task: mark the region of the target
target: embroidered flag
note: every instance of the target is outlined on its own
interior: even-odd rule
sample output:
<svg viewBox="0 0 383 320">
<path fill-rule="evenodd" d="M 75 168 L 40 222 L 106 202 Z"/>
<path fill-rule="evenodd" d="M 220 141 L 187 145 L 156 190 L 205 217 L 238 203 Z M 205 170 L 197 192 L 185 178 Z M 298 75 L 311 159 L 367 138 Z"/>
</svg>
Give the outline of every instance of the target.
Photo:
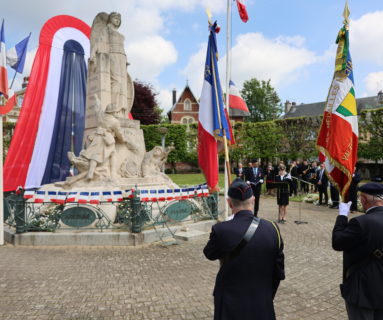
<svg viewBox="0 0 383 320">
<path fill-rule="evenodd" d="M 0 32 L 0 94 L 3 94 L 7 99 L 8 97 L 8 78 L 6 64 L 6 50 L 4 30 L 4 19 L 2 22 L 2 26 Z"/>
<path fill-rule="evenodd" d="M 24 39 L 17 44 L 12 48 L 7 51 L 6 56 L 7 64 L 12 68 L 19 73 L 23 73 L 24 66 L 27 53 L 27 48 L 29 39 L 31 35 L 30 33 L 29 36 Z"/>
<path fill-rule="evenodd" d="M 358 136 L 357 108 L 355 96 L 353 73 L 353 69 L 349 47 L 349 39 L 348 16 L 346 12 L 349 14 L 348 8 L 346 3 L 344 25 L 338 34 L 336 41 L 338 45 L 334 75 L 326 103 L 322 122 L 317 141 L 317 148 L 326 158 L 325 165 L 330 180 L 338 188 L 340 193 L 345 201 L 357 160 Z"/>
<path fill-rule="evenodd" d="M 246 6 L 244 2 L 244 0 L 236 0 L 237 4 L 237 8 L 238 8 L 239 15 L 242 21 L 246 23 L 249 19 Z"/>
<path fill-rule="evenodd" d="M 93 204 L 99 204 L 100 202 L 100 192 L 91 192 L 90 197 L 90 203 Z"/>
<path fill-rule="evenodd" d="M 198 162 L 205 176 L 208 186 L 215 192 L 218 188 L 218 160 L 217 139 L 223 140 L 224 135 L 230 141 L 231 139 L 229 125 L 226 115 L 224 105 L 222 92 L 218 70 L 218 55 L 216 39 L 216 34 L 218 27 L 216 22 L 208 27 L 210 31 L 206 59 L 205 65 L 204 80 L 200 102 L 198 132 Z"/>
</svg>

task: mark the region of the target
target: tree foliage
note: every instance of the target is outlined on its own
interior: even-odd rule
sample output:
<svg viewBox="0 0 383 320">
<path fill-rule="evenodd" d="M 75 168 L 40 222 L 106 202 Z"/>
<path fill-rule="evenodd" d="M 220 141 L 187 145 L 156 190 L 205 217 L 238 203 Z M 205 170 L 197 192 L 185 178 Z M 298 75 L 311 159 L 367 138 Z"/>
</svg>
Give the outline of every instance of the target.
<svg viewBox="0 0 383 320">
<path fill-rule="evenodd" d="M 383 141 L 383 109 L 377 109 L 373 110 L 367 110 L 362 112 L 360 116 L 359 127 L 360 134 L 360 138 L 358 150 L 358 155 L 363 158 L 373 160 L 376 162 L 379 160 L 383 159 L 383 147 L 382 149 Z"/>
<path fill-rule="evenodd" d="M 243 87 L 241 94 L 246 103 L 250 111 L 250 115 L 247 119 L 248 122 L 255 122 L 268 121 L 273 120 L 278 118 L 282 111 L 281 101 L 278 95 L 275 90 L 270 84 L 270 80 L 266 81 L 260 81 L 253 77 L 252 79 L 244 82 Z"/>
<path fill-rule="evenodd" d="M 153 87 L 149 84 L 142 82 L 138 81 L 134 81 L 134 89 L 135 91 L 134 100 L 131 112 L 134 119 L 136 120 L 140 120 L 141 124 L 145 125 L 156 124 L 160 123 L 161 110 L 158 106 L 156 99 L 157 93 L 155 93 Z"/>
</svg>

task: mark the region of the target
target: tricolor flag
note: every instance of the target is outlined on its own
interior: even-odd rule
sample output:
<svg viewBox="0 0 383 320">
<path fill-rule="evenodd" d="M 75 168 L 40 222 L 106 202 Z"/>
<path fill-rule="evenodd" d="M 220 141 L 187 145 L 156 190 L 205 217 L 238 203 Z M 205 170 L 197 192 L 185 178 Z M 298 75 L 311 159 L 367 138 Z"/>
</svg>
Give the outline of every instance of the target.
<svg viewBox="0 0 383 320">
<path fill-rule="evenodd" d="M 64 204 L 66 202 L 67 192 L 63 192 L 59 191 L 57 195 L 56 202 L 56 203 L 60 204 Z"/>
<path fill-rule="evenodd" d="M 27 53 L 27 48 L 29 39 L 31 35 L 30 33 L 29 36 L 24 39 L 17 44 L 12 48 L 8 50 L 6 54 L 6 58 L 7 64 L 17 72 L 19 73 L 23 73 L 24 66 Z"/>
<path fill-rule="evenodd" d="M 149 200 L 155 202 L 158 200 L 157 195 L 157 190 L 156 190 L 153 189 L 149 191 Z"/>
<path fill-rule="evenodd" d="M 104 201 L 108 202 L 112 202 L 113 201 L 112 194 L 110 191 L 103 191 L 102 193 Z"/>
<path fill-rule="evenodd" d="M 29 199 L 33 198 L 33 197 L 35 193 L 35 191 L 33 190 L 28 190 L 24 192 L 23 198 L 25 199 Z"/>
<path fill-rule="evenodd" d="M 44 191 L 36 191 L 35 194 L 34 202 L 37 203 L 43 203 L 45 199 L 45 196 L 46 192 Z"/>
<path fill-rule="evenodd" d="M 135 190 L 131 189 L 128 189 L 124 191 L 124 197 L 127 198 L 132 198 L 134 197 L 133 192 Z"/>
<path fill-rule="evenodd" d="M 140 190 L 140 195 L 139 193 L 140 200 L 141 202 L 145 202 L 149 201 L 149 194 L 148 190 Z"/>
<path fill-rule="evenodd" d="M 188 188 L 182 188 L 181 191 L 181 199 L 185 199 L 189 198 L 188 193 Z"/>
<path fill-rule="evenodd" d="M 100 192 L 91 192 L 90 199 L 90 201 L 88 201 L 92 204 L 99 204 L 100 202 Z"/>
<path fill-rule="evenodd" d="M 77 193 L 78 192 L 69 192 L 67 196 L 66 201 L 67 203 L 71 202 L 75 202 L 76 201 Z"/>
<path fill-rule="evenodd" d="M 164 201 L 166 200 L 165 191 L 164 189 L 160 189 L 159 191 L 158 189 L 158 201 Z"/>
<path fill-rule="evenodd" d="M 209 188 L 213 191 L 217 190 L 218 184 L 218 160 L 217 139 L 223 140 L 224 134 L 229 141 L 231 141 L 229 125 L 224 109 L 224 105 L 217 64 L 218 56 L 216 37 L 217 23 L 208 25 L 210 30 L 204 74 L 204 80 L 200 102 L 199 114 L 198 137 L 198 159 L 199 165 L 203 171 Z"/>
<path fill-rule="evenodd" d="M 4 21 L 3 19 L 2 26 L 0 32 L 0 94 L 3 94 L 7 99 L 8 97 L 8 78 L 6 64 L 6 47 L 5 43 L 4 26 Z"/>
<path fill-rule="evenodd" d="M 242 110 L 249 113 L 249 110 L 246 103 L 241 96 L 240 92 L 232 80 L 230 80 L 229 85 L 229 106 L 230 108 Z"/>
<path fill-rule="evenodd" d="M 174 198 L 174 199 L 179 200 L 181 199 L 181 189 L 175 189 L 173 190 Z"/>
<path fill-rule="evenodd" d="M 166 200 L 174 200 L 175 196 L 174 195 L 174 190 L 172 189 L 167 189 L 166 192 Z"/>
<path fill-rule="evenodd" d="M 237 4 L 237 8 L 238 8 L 239 15 L 242 21 L 246 23 L 249 19 L 245 3 L 244 4 L 244 0 L 236 0 Z"/>
<path fill-rule="evenodd" d="M 78 199 L 78 203 L 88 203 L 89 201 L 89 192 L 80 192 L 79 195 Z"/>
<path fill-rule="evenodd" d="M 57 198 L 57 191 L 48 191 L 48 200 L 51 202 L 56 202 Z"/>
<path fill-rule="evenodd" d="M 325 107 L 322 123 L 317 141 L 317 147 L 320 153 L 324 154 L 326 158 L 325 165 L 329 178 L 338 188 L 343 200 L 347 200 L 346 197 L 352 178 L 357 160 L 358 138 L 357 106 L 355 96 L 353 73 L 352 63 L 349 48 L 348 15 L 345 20 L 343 28 L 339 32 L 336 42 L 338 45 L 334 77 L 329 92 Z"/>
<path fill-rule="evenodd" d="M 117 202 L 123 201 L 123 198 L 122 191 L 113 191 L 113 200 L 115 201 L 119 201 Z"/>
</svg>

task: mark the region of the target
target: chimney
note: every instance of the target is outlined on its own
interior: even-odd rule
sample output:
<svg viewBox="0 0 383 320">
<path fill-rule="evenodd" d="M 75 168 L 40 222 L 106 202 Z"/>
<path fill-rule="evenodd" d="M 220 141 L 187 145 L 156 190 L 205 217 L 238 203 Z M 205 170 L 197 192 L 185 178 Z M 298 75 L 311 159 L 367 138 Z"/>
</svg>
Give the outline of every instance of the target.
<svg viewBox="0 0 383 320">
<path fill-rule="evenodd" d="M 173 101 L 172 105 L 176 105 L 175 104 L 177 100 L 176 99 L 176 91 L 175 87 L 172 91 L 172 101 Z"/>
<path fill-rule="evenodd" d="M 285 105 L 285 114 L 286 114 L 290 111 L 292 104 L 289 100 L 286 100 Z"/>
</svg>

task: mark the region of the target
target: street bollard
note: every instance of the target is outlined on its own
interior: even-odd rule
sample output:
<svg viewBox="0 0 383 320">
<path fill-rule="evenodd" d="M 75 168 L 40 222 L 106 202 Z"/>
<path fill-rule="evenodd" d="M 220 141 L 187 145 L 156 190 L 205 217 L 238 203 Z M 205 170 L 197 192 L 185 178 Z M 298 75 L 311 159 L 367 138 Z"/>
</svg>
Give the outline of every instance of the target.
<svg viewBox="0 0 383 320">
<path fill-rule="evenodd" d="M 26 225 L 25 206 L 25 202 L 23 198 L 23 194 L 18 196 L 12 197 L 10 205 L 14 206 L 14 216 L 16 227 L 16 232 L 17 234 L 26 232 L 27 230 Z"/>
</svg>

